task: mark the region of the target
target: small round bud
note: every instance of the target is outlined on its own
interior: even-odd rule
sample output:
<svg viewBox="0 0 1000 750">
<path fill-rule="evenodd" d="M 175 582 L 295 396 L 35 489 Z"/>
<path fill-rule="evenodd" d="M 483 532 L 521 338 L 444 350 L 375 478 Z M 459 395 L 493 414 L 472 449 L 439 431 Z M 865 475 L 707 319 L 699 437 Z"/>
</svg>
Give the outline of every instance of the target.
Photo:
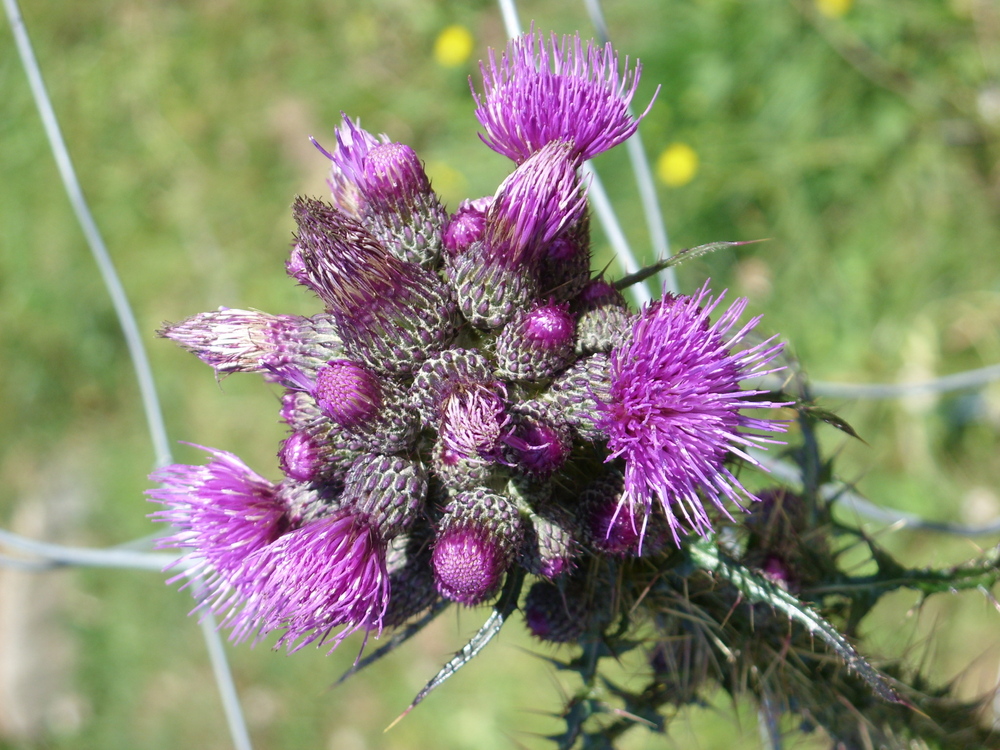
<svg viewBox="0 0 1000 750">
<path fill-rule="evenodd" d="M 457 493 L 446 507 L 440 523 L 432 555 L 432 560 L 437 588 L 442 595 L 462 604 L 473 605 L 481 603 L 495 593 L 521 542 L 522 532 L 517 509 L 509 499 L 483 489 Z"/>
<path fill-rule="evenodd" d="M 498 372 L 511 379 L 532 381 L 550 377 L 565 367 L 572 358 L 575 334 L 575 323 L 566 304 L 549 304 L 539 306 L 528 312 L 519 314 L 503 331 L 497 341 L 496 348 Z"/>
<path fill-rule="evenodd" d="M 314 392 L 316 400 L 320 407 L 333 421 L 342 426 L 350 428 L 360 425 L 374 418 L 381 405 L 381 396 L 378 378 L 374 373 L 362 366 L 349 360 L 332 360 L 318 370 Z"/>
<path fill-rule="evenodd" d="M 463 201 L 456 212 L 451 218 L 444 232 L 443 241 L 444 246 L 450 256 L 457 256 L 463 254 L 473 243 L 482 239 L 486 223 L 486 211 L 492 201 L 492 195 L 478 199 Z"/>
<path fill-rule="evenodd" d="M 369 202 L 390 205 L 412 202 L 415 196 L 431 192 L 430 184 L 419 158 L 411 147 L 400 143 L 387 143 L 374 146 L 364 158 L 362 189 Z"/>
<path fill-rule="evenodd" d="M 631 327 L 633 320 L 623 296 L 613 285 L 602 279 L 595 279 L 586 286 L 573 303 L 579 311 L 577 326 L 576 354 L 584 354 L 594 352 L 609 352 L 616 347 L 621 345 Z"/>
<path fill-rule="evenodd" d="M 321 471 L 323 462 L 320 450 L 311 436 L 303 432 L 294 432 L 282 443 L 279 453 L 279 464 L 282 470 L 289 478 L 302 482 L 312 481 Z"/>
</svg>

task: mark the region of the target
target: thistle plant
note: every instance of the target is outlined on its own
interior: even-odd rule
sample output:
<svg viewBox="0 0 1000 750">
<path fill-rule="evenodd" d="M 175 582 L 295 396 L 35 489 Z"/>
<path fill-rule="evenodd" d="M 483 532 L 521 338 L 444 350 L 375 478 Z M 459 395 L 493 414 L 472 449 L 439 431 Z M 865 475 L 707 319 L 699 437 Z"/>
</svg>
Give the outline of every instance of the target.
<svg viewBox="0 0 1000 750">
<path fill-rule="evenodd" d="M 836 530 L 813 485 L 804 494 L 747 488 L 749 472 L 760 472 L 762 449 L 779 444 L 791 420 L 808 434 L 817 418 L 803 389 L 782 392 L 761 384 L 797 381 L 797 370 L 775 337 L 763 338 L 744 298 L 728 304 L 707 282 L 693 295 L 668 294 L 630 311 L 620 291 L 678 257 L 618 283 L 592 272 L 585 161 L 632 136 L 643 116 L 629 113 L 642 66 L 622 64 L 612 46 L 530 32 L 481 65 L 482 89 L 473 89 L 485 145 L 514 162 L 494 195 L 465 200 L 450 214 L 437 197 L 415 151 L 344 116 L 329 149 L 318 143 L 318 157 L 330 160 L 330 199 L 296 198 L 292 209 L 297 226 L 285 270 L 318 298 L 317 314 L 303 318 L 221 308 L 165 327 L 161 332 L 224 375 L 252 371 L 284 389 L 280 418 L 289 429 L 278 455 L 284 479 L 269 483 L 231 454 L 210 448 L 206 466 L 172 465 L 155 473 L 150 498 L 164 507 L 152 516 L 176 529 L 159 544 L 185 551 L 187 581 L 198 579 L 199 608 L 220 615 L 236 641 L 277 635 L 277 646 L 337 645 L 350 633 L 403 629 L 351 672 L 383 656 L 445 608 L 493 603 L 494 613 L 479 633 L 414 700 L 413 706 L 478 653 L 520 605 L 528 630 L 541 641 L 577 644 L 583 655 L 563 665 L 580 673 L 584 689 L 566 709 L 567 732 L 553 737 L 564 748 L 587 736 L 608 746 L 631 721 L 594 721 L 607 705 L 595 698 L 601 658 L 642 648 L 653 677 L 640 694 L 606 684 L 626 714 L 663 728 L 665 709 L 698 701 L 701 690 L 713 681 L 735 695 L 751 692 L 772 714 L 798 713 L 847 743 L 861 731 L 838 696 L 853 695 L 850 705 L 873 703 L 875 733 L 905 732 L 914 692 L 868 664 L 848 637 L 863 613 L 855 600 L 832 602 L 822 593 L 838 580 Z M 841 660 L 838 667 L 814 647 L 817 637 Z"/>
<path fill-rule="evenodd" d="M 153 474 L 160 487 L 149 494 L 165 507 L 153 517 L 178 529 L 160 545 L 187 550 L 204 584 L 202 606 L 223 615 L 236 640 L 277 632 L 292 651 L 314 641 L 336 643 L 357 629 L 373 633 L 421 614 L 440 597 L 464 606 L 490 602 L 506 580 L 528 573 L 554 586 L 596 563 L 681 545 L 686 534 L 711 534 L 714 517 L 730 520 L 757 499 L 733 474 L 736 464 L 758 464 L 747 452 L 786 428 L 766 411 L 783 405 L 742 383 L 771 373 L 782 344 L 748 340 L 758 320 L 739 324 L 746 299 L 723 308 L 706 286 L 693 296 L 667 295 L 633 314 L 613 285 L 592 273 L 583 161 L 624 141 L 640 122 L 628 111 L 641 67 L 622 69 L 612 47 L 531 33 L 513 41 L 483 68 L 483 92 L 475 95 L 485 143 L 516 165 L 493 196 L 468 201 L 450 216 L 433 191 L 418 156 L 409 147 L 369 133 L 345 115 L 332 150 L 319 149 L 331 163 L 331 201 L 298 197 L 292 209 L 298 227 L 287 265 L 288 274 L 318 297 L 323 309 L 308 319 L 221 308 L 164 328 L 162 333 L 222 373 L 255 372 L 285 388 L 281 417 L 290 430 L 279 454 L 285 480 L 271 485 L 230 454 L 212 450 L 206 466 L 172 465 Z"/>
<path fill-rule="evenodd" d="M 270 640 L 291 653 L 311 644 L 330 650 L 355 633 L 369 649 L 345 677 L 392 652 L 450 606 L 493 608 L 482 628 L 414 699 L 411 709 L 477 655 L 516 613 L 555 667 L 577 679 L 550 739 L 560 747 L 610 747 L 636 725 L 664 733 L 679 709 L 708 701 L 719 691 L 756 705 L 767 744 L 777 748 L 791 720 L 804 732 L 823 731 L 836 747 L 997 747 L 997 738 L 980 724 L 979 703 L 958 701 L 903 663 L 871 662 L 859 652 L 859 626 L 883 595 L 907 587 L 924 596 L 969 588 L 989 592 L 999 576 L 994 552 L 966 565 L 938 570 L 906 568 L 864 533 L 837 520 L 832 508 L 850 494 L 818 447 L 815 431 L 832 427 L 856 437 L 848 423 L 817 405 L 798 364 L 741 298 L 731 302 L 706 279 L 692 294 L 665 293 L 633 310 L 622 293 L 665 267 L 737 243 L 716 243 L 680 253 L 618 280 L 592 266 L 586 161 L 633 136 L 652 102 L 632 114 L 641 68 L 622 61 L 609 45 L 531 32 L 488 57 L 473 93 L 484 144 L 513 163 L 495 193 L 444 207 L 414 150 L 345 116 L 329 141 L 321 137 L 315 158 L 329 161 L 328 196 L 295 198 L 287 274 L 315 298 L 315 314 L 302 316 L 223 308 L 165 326 L 160 332 L 210 365 L 218 376 L 254 372 L 281 391 L 279 417 L 288 434 L 276 449 L 282 480 L 270 481 L 230 452 L 209 447 L 202 465 L 170 464 L 153 473 L 154 519 L 166 525 L 158 546 L 183 555 L 169 567 L 193 594 L 209 633 L 217 615 L 234 642 Z M 635 673 L 627 686 L 608 678 L 607 663 L 624 662 Z M 865 574 L 848 571 L 843 557 L 862 549 L 868 563 Z"/>
</svg>

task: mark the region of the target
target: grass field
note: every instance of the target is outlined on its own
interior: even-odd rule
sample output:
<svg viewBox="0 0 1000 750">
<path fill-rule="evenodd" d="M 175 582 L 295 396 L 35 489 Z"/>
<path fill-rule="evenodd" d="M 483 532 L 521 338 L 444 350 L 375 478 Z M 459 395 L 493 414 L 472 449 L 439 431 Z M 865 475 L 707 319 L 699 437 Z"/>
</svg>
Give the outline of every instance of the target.
<svg viewBox="0 0 1000 750">
<path fill-rule="evenodd" d="M 711 278 L 713 287 L 749 297 L 764 330 L 779 333 L 815 380 L 865 383 L 920 380 L 1000 361 L 1000 10 L 989 0 L 812 1 L 808 0 L 622 0 L 605 9 L 617 49 L 644 62 L 639 103 L 663 87 L 641 130 L 651 160 L 679 142 L 698 155 L 697 173 L 660 184 L 660 199 L 675 249 L 722 240 L 770 240 L 691 261 L 678 270 L 684 292 Z M 114 0 L 72 4 L 41 0 L 22 9 L 82 183 L 148 339 L 171 438 L 234 451 L 265 476 L 277 477 L 276 392 L 249 375 L 216 382 L 209 368 L 154 334 L 159 325 L 222 305 L 311 315 L 317 302 L 283 274 L 292 228 L 289 206 L 295 194 L 323 195 L 327 163 L 306 138 L 329 144 L 341 111 L 415 148 L 447 204 L 492 193 L 510 165 L 479 142 L 467 80 L 487 48 L 505 40 L 493 3 L 402 0 L 154 3 Z M 26 534 L 82 545 L 115 545 L 153 532 L 143 494 L 153 459 L 129 359 L 110 303 L 63 193 L 8 30 L 0 38 L 0 521 Z M 188 594 L 166 587 L 160 574 L 92 570 L 33 577 L 7 572 L 0 583 L 0 716 L 0 748 L 224 748 L 230 743 Z M 468 610 L 446 615 L 400 652 L 333 692 L 327 687 L 352 661 L 361 642 L 351 641 L 330 657 L 311 649 L 288 658 L 265 647 L 228 649 L 258 748 L 501 748 L 546 746 L 536 735 L 558 729 L 544 714 L 561 706 L 559 680 L 518 624 L 390 733 L 381 732 L 485 615 Z M 1000 517 L 1000 384 L 976 391 L 875 402 L 828 400 L 866 442 L 830 430 L 822 435 L 841 475 L 875 503 L 936 519 L 981 523 Z M 941 682 L 958 678 L 965 696 L 994 690 L 1000 665 L 1000 617 L 980 594 L 929 599 L 918 611 L 915 596 L 898 595 L 883 603 L 866 627 L 866 652 L 876 657 L 906 653 Z M 666 739 L 636 732 L 627 747 L 754 748 L 759 741 L 753 712 L 720 701 L 676 720 Z M 943 565 L 966 560 L 998 540 L 886 531 L 871 525 L 881 542 L 910 564 Z M 596 161 L 633 245 L 652 261 L 633 181 L 622 148 Z M 521 19 L 547 31 L 591 33 L 581 3 L 522 3 Z M 457 22 L 473 33 L 473 57 L 455 68 L 436 63 L 432 50 L 441 29 Z M 605 240 L 598 235 L 595 267 L 612 260 Z M 199 462 L 199 452 L 177 444 L 175 460 Z M 819 738 L 790 739 L 790 747 L 823 747 Z"/>
</svg>

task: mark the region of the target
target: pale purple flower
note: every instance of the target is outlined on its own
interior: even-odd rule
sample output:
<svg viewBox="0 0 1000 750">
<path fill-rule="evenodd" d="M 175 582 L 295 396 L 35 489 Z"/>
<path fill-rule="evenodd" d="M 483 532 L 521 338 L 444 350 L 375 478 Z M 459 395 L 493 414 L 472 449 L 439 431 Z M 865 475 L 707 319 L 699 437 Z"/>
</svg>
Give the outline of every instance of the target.
<svg viewBox="0 0 1000 750">
<path fill-rule="evenodd" d="M 369 151 L 382 143 L 386 143 L 390 140 L 384 135 L 378 138 L 362 129 L 359 123 L 352 122 L 346 114 L 341 113 L 343 122 L 336 132 L 337 145 L 332 153 L 327 151 L 314 140 L 314 144 L 332 163 L 328 182 L 334 202 L 338 209 L 354 217 L 360 217 L 363 211 L 365 201 L 359 186 L 364 180 L 364 160 Z"/>
<path fill-rule="evenodd" d="M 324 313 L 310 317 L 290 315 L 271 315 L 261 312 L 220 307 L 217 311 L 201 313 L 175 324 L 166 325 L 159 331 L 160 335 L 174 341 L 214 368 L 219 375 L 240 372 L 259 372 L 270 378 L 288 383 L 294 371 L 311 372 L 342 350 L 342 344 L 331 316 Z"/>
<path fill-rule="evenodd" d="M 784 405 L 753 398 L 765 392 L 741 390 L 740 381 L 774 371 L 765 369 L 782 348 L 771 339 L 742 350 L 736 350 L 760 318 L 756 318 L 731 334 L 748 301 L 740 298 L 712 324 L 709 317 L 723 297 L 710 298 L 707 285 L 691 297 L 665 296 L 640 312 L 625 344 L 612 352 L 610 400 L 599 403 L 598 425 L 608 436 L 609 461 L 620 456 L 625 460 L 625 491 L 621 502 L 645 516 L 656 505 L 665 515 L 675 543 L 685 532 L 709 533 L 713 527 L 705 506 L 707 500 L 729 518 L 724 499 L 742 507 L 742 502 L 755 500 L 725 464 L 732 455 L 758 466 L 747 450 L 773 441 L 759 434 L 785 430 L 781 422 L 743 415 L 742 411 Z"/>
<path fill-rule="evenodd" d="M 477 106 L 476 115 L 486 132 L 481 138 L 489 147 L 520 164 L 552 141 L 571 142 L 573 158 L 579 163 L 611 148 L 630 137 L 649 108 L 636 119 L 627 111 L 637 88 L 641 67 L 637 62 L 634 71 L 629 71 L 627 57 L 624 64 L 625 74 L 619 75 L 618 57 L 609 43 L 602 47 L 588 41 L 585 47 L 578 36 L 563 37 L 561 44 L 553 33 L 547 45 L 543 33 L 530 33 L 509 41 L 499 63 L 491 49 L 488 66 L 481 63 L 484 93 L 481 97 L 472 90 Z"/>
</svg>

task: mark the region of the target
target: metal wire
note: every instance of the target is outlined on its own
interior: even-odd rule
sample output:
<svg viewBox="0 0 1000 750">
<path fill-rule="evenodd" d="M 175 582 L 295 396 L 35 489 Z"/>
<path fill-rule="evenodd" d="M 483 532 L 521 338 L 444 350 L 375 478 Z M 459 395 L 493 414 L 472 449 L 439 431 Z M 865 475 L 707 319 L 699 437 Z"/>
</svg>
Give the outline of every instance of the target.
<svg viewBox="0 0 1000 750">
<path fill-rule="evenodd" d="M 152 371 L 132 308 L 106 246 L 87 203 L 77 177 L 16 0 L 3 0 L 24 69 L 66 192 L 110 296 L 121 326 L 139 386 L 157 468 L 172 463 L 171 452 Z M 220 637 L 214 626 L 209 627 L 203 620 L 202 628 L 234 746 L 239 750 L 251 750 L 248 732 Z M 160 569 L 171 560 L 170 556 L 119 550 L 89 550 L 34 542 L 35 550 L 45 550 L 43 556 L 59 564 L 88 565 L 140 568 L 156 565 Z M 3 531 L 1 537 L 12 546 L 29 541 Z"/>
</svg>

